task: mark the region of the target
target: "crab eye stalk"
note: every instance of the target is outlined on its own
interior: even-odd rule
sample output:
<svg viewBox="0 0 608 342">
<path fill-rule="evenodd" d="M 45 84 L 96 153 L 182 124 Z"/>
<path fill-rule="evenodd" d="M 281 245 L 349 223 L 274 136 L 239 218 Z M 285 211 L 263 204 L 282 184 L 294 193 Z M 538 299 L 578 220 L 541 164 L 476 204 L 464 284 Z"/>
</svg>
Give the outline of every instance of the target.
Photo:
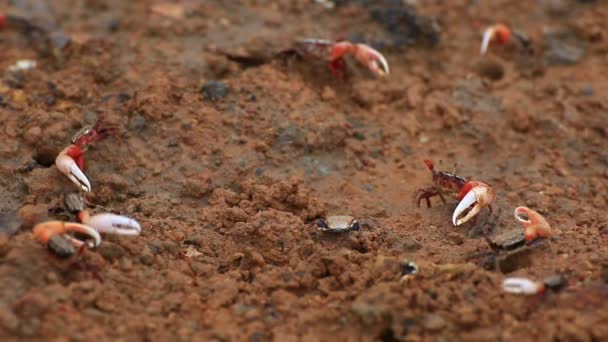
<svg viewBox="0 0 608 342">
<path fill-rule="evenodd" d="M 353 222 L 351 224 L 351 229 L 356 231 L 361 229 L 361 225 L 360 224 L 357 220 L 353 220 Z"/>
</svg>

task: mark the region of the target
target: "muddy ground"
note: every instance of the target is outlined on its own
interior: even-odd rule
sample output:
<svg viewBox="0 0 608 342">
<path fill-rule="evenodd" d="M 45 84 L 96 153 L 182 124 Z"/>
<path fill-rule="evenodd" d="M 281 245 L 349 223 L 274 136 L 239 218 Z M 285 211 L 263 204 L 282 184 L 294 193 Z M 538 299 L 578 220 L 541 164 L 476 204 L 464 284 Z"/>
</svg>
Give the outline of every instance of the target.
<svg viewBox="0 0 608 342">
<path fill-rule="evenodd" d="M 0 209 L 2 213 L 0 244 L 0 335 L 3 340 L 30 339 L 85 340 L 220 340 L 224 341 L 411 340 L 608 340 L 608 221 L 605 210 L 608 199 L 608 82 L 608 4 L 604 1 L 417 1 L 415 9 L 398 1 L 336 1 L 332 9 L 311 1 L 180 1 L 177 6 L 157 6 L 151 1 L 56 0 L 51 3 L 31 1 L 2 2 L 0 8 L 41 23 L 57 35 L 68 34 L 72 40 L 67 47 L 54 40 L 50 48 L 32 37 L 9 27 L 0 32 Z M 63 197 L 77 188 L 52 165 L 55 157 L 80 127 L 100 117 L 119 127 L 119 133 L 89 149 L 85 171 L 94 189 L 86 195 L 94 212 L 110 211 L 135 217 L 144 229 L 139 237 L 105 236 L 101 247 L 69 260 L 58 259 L 32 237 L 32 226 L 41 220 L 70 218 L 63 212 Z M 433 208 L 416 208 L 411 199 L 415 190 L 432 184 L 423 159 L 431 159 L 442 169 L 489 183 L 498 192 L 493 215 L 484 210 L 476 222 L 453 228 L 450 217 L 458 201 L 433 199 Z M 334 78 L 322 59 L 271 56 L 299 38 L 353 39 L 371 44 L 384 53 L 391 67 L 390 77 L 378 78 L 349 58 L 346 79 Z M 523 229 L 512 217 L 513 208 L 524 204 L 542 213 L 553 226 L 555 237 L 495 266 L 484 232 L 490 237 Z M 494 22 L 504 22 L 530 35 L 535 50 L 525 52 L 516 46 L 494 47 L 482 61 L 478 56 L 482 30 Z M 505 276 L 523 276 L 538 280 L 558 273 L 569 281 L 562 291 L 527 297 L 502 293 L 501 283 Z M 325 235 L 309 225 L 315 219 L 341 214 L 353 215 L 366 224 L 360 231 Z M 6 70 L 19 59 L 37 60 L 35 69 L 14 73 Z M 416 276 L 400 282 L 405 260 L 414 261 L 421 268 Z"/>
</svg>

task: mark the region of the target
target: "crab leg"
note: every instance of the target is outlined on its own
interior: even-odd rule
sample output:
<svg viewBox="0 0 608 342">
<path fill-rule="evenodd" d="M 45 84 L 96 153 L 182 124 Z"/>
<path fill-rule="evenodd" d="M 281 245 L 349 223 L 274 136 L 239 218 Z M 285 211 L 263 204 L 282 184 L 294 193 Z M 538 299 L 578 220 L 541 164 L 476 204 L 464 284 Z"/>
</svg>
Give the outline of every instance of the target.
<svg viewBox="0 0 608 342">
<path fill-rule="evenodd" d="M 468 221 L 478 213 L 483 207 L 489 207 L 490 213 L 492 212 L 491 205 L 495 198 L 495 192 L 491 187 L 484 183 L 479 181 L 470 181 L 465 184 L 458 198 L 461 198 L 461 200 L 453 213 L 452 221 L 455 226 L 457 226 Z M 459 218 L 463 212 L 472 206 L 474 205 L 472 209 L 462 218 Z"/>
</svg>

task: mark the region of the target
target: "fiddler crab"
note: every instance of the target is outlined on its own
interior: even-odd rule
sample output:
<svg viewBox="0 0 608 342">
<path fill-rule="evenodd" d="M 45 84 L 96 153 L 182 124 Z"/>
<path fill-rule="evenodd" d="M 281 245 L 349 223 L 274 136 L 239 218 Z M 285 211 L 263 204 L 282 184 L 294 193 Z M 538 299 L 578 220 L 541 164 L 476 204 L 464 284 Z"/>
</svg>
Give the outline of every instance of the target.
<svg viewBox="0 0 608 342">
<path fill-rule="evenodd" d="M 460 201 L 453 213 L 452 222 L 455 227 L 468 221 L 480 212 L 481 208 L 488 207 L 491 215 L 492 211 L 491 206 L 495 199 L 495 193 L 494 189 L 484 182 L 478 181 L 469 181 L 452 173 L 441 171 L 436 171 L 432 162 L 428 160 L 423 161 L 432 173 L 433 179 L 433 186 L 425 188 L 419 188 L 414 194 L 414 201 L 419 208 L 422 199 L 426 200 L 427 207 L 431 207 L 430 199 L 435 196 L 439 196 L 443 203 L 446 204 L 444 194 L 452 195 Z M 464 217 L 460 216 L 465 213 Z"/>
<path fill-rule="evenodd" d="M 37 224 L 34 228 L 34 235 L 42 244 L 49 245 L 54 236 L 66 236 L 73 246 L 78 248 L 84 246 L 86 241 L 70 234 L 76 234 L 89 237 L 86 247 L 92 248 L 99 246 L 102 240 L 100 233 L 110 234 L 129 235 L 133 236 L 139 235 L 141 231 L 141 227 L 137 221 L 129 217 L 107 213 L 91 215 L 88 210 L 84 208 L 84 200 L 77 194 L 71 194 L 67 196 L 65 201 L 69 211 L 75 213 L 79 222 L 51 221 L 44 222 Z"/>
<path fill-rule="evenodd" d="M 507 231 L 492 238 L 485 236 L 484 237 L 492 251 L 489 256 L 484 262 L 488 268 L 493 264 L 496 270 L 508 272 L 513 261 L 518 261 L 518 258 L 525 256 L 531 249 L 547 245 L 543 243 L 542 238 L 548 238 L 552 236 L 552 231 L 550 225 L 542 215 L 526 207 L 519 207 L 514 210 L 515 219 L 523 224 L 524 228 L 523 232 L 516 230 Z"/>
<path fill-rule="evenodd" d="M 338 216 L 328 216 L 326 220 L 320 219 L 314 220 L 310 226 L 317 226 L 318 230 L 322 232 L 337 233 L 341 233 L 351 231 L 356 231 L 361 229 L 361 225 L 354 217 L 345 215 Z"/>
<path fill-rule="evenodd" d="M 84 166 L 84 155 L 90 145 L 95 142 L 103 140 L 111 134 L 115 129 L 107 127 L 105 128 L 101 120 L 91 126 L 86 126 L 73 136 L 72 143 L 61 151 L 56 158 L 55 163 L 56 167 L 83 191 L 87 192 L 91 190 L 91 185 L 88 179 L 83 172 Z"/>
<path fill-rule="evenodd" d="M 481 56 L 485 55 L 489 48 L 490 44 L 496 44 L 502 46 L 506 45 L 510 41 L 513 36 L 520 45 L 528 50 L 532 49 L 531 42 L 528 36 L 521 32 L 512 30 L 504 24 L 495 24 L 485 29 L 482 37 L 482 41 L 480 49 L 480 54 Z"/>
<path fill-rule="evenodd" d="M 385 58 L 380 52 L 365 44 L 346 41 L 335 41 L 309 38 L 297 41 L 297 47 L 287 52 L 295 52 L 299 54 L 314 55 L 328 60 L 330 70 L 336 77 L 343 77 L 345 73 L 346 67 L 345 57 L 349 55 L 353 56 L 358 62 L 364 65 L 376 76 L 385 76 L 389 74 L 389 67 Z"/>
</svg>

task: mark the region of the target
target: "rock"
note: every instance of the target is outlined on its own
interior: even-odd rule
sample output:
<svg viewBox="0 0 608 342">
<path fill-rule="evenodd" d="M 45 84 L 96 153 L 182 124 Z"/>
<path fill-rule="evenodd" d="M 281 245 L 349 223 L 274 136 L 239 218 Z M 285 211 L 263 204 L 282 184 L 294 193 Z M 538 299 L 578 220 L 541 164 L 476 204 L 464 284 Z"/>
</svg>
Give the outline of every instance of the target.
<svg viewBox="0 0 608 342">
<path fill-rule="evenodd" d="M 83 197 L 80 194 L 76 193 L 70 193 L 65 196 L 64 200 L 65 208 L 71 212 L 77 212 L 81 211 L 85 209 L 85 205 Z"/>
<path fill-rule="evenodd" d="M 125 255 L 125 251 L 123 247 L 117 244 L 107 241 L 99 246 L 98 251 L 104 258 L 109 261 L 113 261 L 121 258 Z"/>
<path fill-rule="evenodd" d="M 18 214 L 21 218 L 23 220 L 22 227 L 26 229 L 32 228 L 35 224 L 48 218 L 47 214 L 48 212 L 48 206 L 44 205 L 33 205 L 29 204 L 25 205 L 19 209 Z"/>
<path fill-rule="evenodd" d="M 16 331 L 19 325 L 19 319 L 10 309 L 5 306 L 0 311 L 0 326 L 10 332 L 12 332 Z"/>
<path fill-rule="evenodd" d="M 48 248 L 57 256 L 61 258 L 67 258 L 75 254 L 76 251 L 74 246 L 68 238 L 62 235 L 53 235 L 48 242 Z"/>
<path fill-rule="evenodd" d="M 554 275 L 546 278 L 543 281 L 546 287 L 555 291 L 559 291 L 567 285 L 567 280 L 564 276 L 558 275 Z"/>
<path fill-rule="evenodd" d="M 146 118 L 138 114 L 136 114 L 129 120 L 129 124 L 128 125 L 129 131 L 133 131 L 138 132 L 145 128 L 147 122 Z"/>
<path fill-rule="evenodd" d="M 203 85 L 200 91 L 205 99 L 212 101 L 217 101 L 223 98 L 229 94 L 230 88 L 222 82 L 218 81 L 210 81 Z"/>
<path fill-rule="evenodd" d="M 426 317 L 422 323 L 423 327 L 428 330 L 434 332 L 439 331 L 445 327 L 446 323 L 444 319 L 440 316 L 435 314 L 431 314 L 427 316 Z"/>
<path fill-rule="evenodd" d="M 526 112 L 519 110 L 514 110 L 511 114 L 509 118 L 510 123 L 512 128 L 516 131 L 521 133 L 525 133 L 529 131 L 533 126 L 532 118 Z"/>
<path fill-rule="evenodd" d="M 0 234 L 10 237 L 18 231 L 22 224 L 23 220 L 14 212 L 0 212 Z"/>
<path fill-rule="evenodd" d="M 330 87 L 329 86 L 325 86 L 323 89 L 321 96 L 321 99 L 325 101 L 329 101 L 334 99 L 336 98 L 336 94 L 334 90 Z"/>
<path fill-rule="evenodd" d="M 249 270 L 258 267 L 262 268 L 264 267 L 266 263 L 264 257 L 259 253 L 255 251 L 249 250 L 247 250 L 244 254 L 243 258 L 241 262 L 240 266 L 242 269 Z"/>
<path fill-rule="evenodd" d="M 38 126 L 34 126 L 27 130 L 24 135 L 24 139 L 28 144 L 33 145 L 37 144 L 41 139 L 42 131 L 42 129 Z"/>
<path fill-rule="evenodd" d="M 457 245 L 462 245 L 464 242 L 464 236 L 456 232 L 449 232 L 447 236 L 448 240 L 454 244 Z"/>
<path fill-rule="evenodd" d="M 578 63 L 583 57 L 585 53 L 585 49 L 581 40 L 572 32 L 568 30 L 545 30 L 544 35 L 544 40 L 545 46 L 543 60 L 546 65 L 572 65 Z"/>
<path fill-rule="evenodd" d="M 405 251 L 415 251 L 421 248 L 421 245 L 417 242 L 413 240 L 406 239 L 402 239 L 394 243 L 394 248 L 399 249 Z"/>
<path fill-rule="evenodd" d="M 378 305 L 364 302 L 360 301 L 355 301 L 351 306 L 351 311 L 358 316 L 362 320 L 364 324 L 370 326 L 380 322 L 386 317 L 389 312 L 388 308 L 384 305 Z"/>
<path fill-rule="evenodd" d="M 153 264 L 155 257 L 151 249 L 146 244 L 143 249 L 140 255 L 139 259 L 142 264 L 149 266 Z"/>
</svg>

